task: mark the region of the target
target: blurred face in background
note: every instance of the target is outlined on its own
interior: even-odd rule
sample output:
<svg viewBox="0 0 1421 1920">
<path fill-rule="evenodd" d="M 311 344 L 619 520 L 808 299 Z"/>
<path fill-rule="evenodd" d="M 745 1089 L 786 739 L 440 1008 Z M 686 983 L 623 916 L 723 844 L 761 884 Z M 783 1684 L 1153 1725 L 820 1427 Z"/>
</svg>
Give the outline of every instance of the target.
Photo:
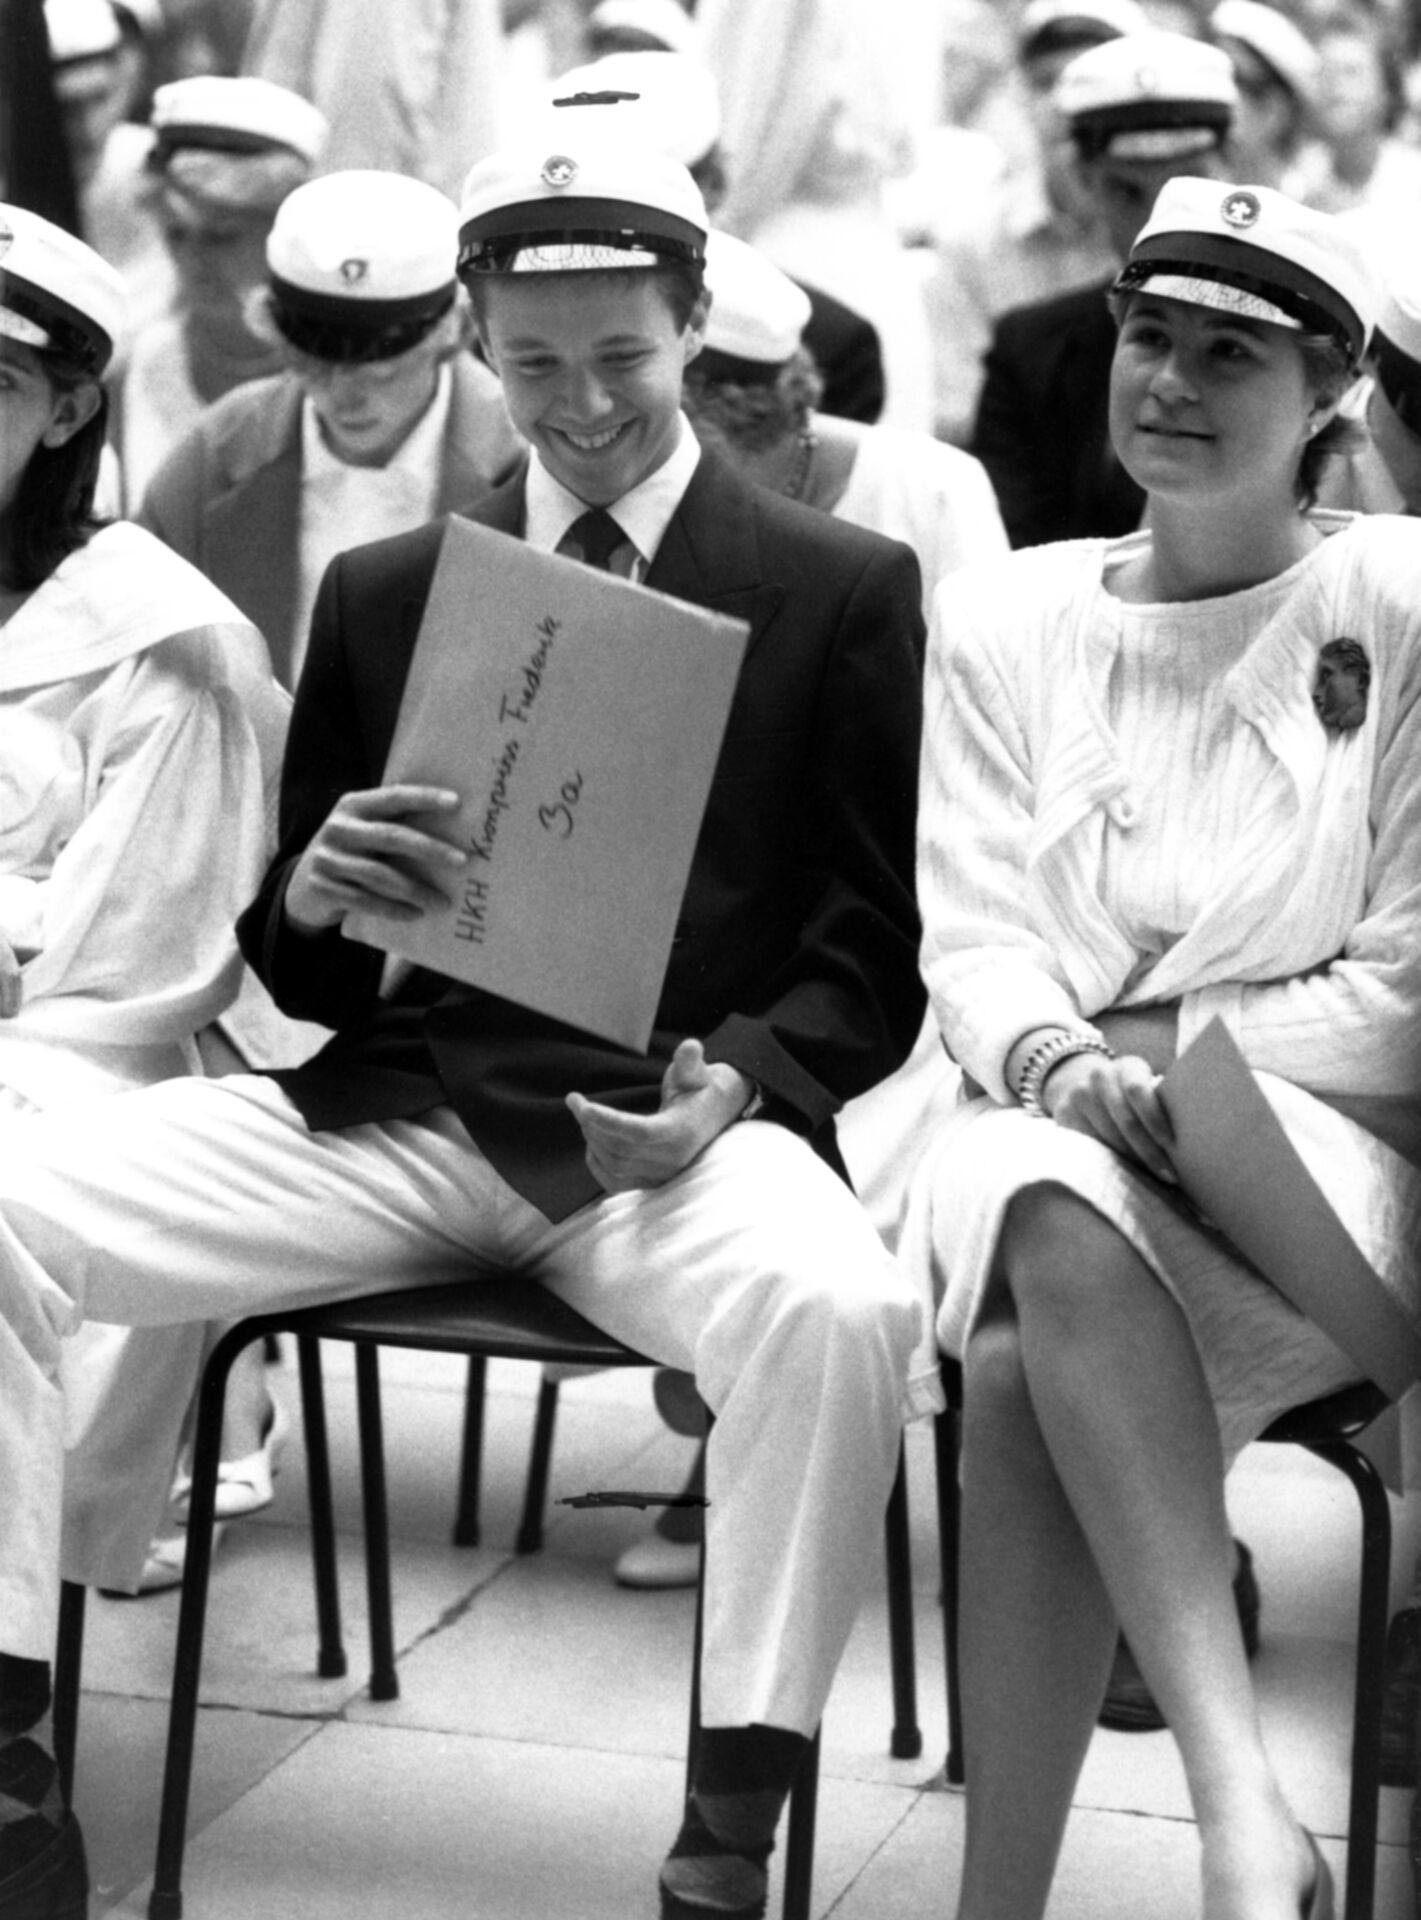
<svg viewBox="0 0 1421 1920">
<path fill-rule="evenodd" d="M 125 103 L 125 75 L 116 52 L 115 55 L 74 61 L 57 67 L 53 73 L 54 89 L 76 184 L 82 189 L 96 174 L 110 133 L 122 117 Z"/>
<path fill-rule="evenodd" d="M 1390 106 L 1379 47 L 1363 32 L 1332 32 L 1321 36 L 1318 47 L 1321 64 L 1315 110 L 1324 138 L 1345 140 L 1368 134 L 1380 134 L 1385 130 Z"/>
<path fill-rule="evenodd" d="M 1123 263 L 1147 218 L 1162 187 L 1176 176 L 1234 179 L 1232 156 L 1227 159 L 1219 149 L 1179 159 L 1152 161 L 1118 159 L 1107 154 L 1081 164 L 1081 175 L 1105 224 L 1112 247 Z"/>
<path fill-rule="evenodd" d="M 264 282 L 266 275 L 265 246 L 273 215 L 219 207 L 169 192 L 162 197 L 161 232 L 178 278 L 182 303 L 188 311 L 212 319 L 241 319 L 248 294 Z"/>
</svg>

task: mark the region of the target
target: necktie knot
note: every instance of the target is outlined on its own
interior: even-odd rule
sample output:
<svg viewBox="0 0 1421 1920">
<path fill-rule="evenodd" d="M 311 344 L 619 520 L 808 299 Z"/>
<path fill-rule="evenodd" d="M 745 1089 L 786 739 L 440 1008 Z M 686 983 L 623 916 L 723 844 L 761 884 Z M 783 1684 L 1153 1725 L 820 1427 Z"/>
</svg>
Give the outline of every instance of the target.
<svg viewBox="0 0 1421 1920">
<path fill-rule="evenodd" d="M 561 545 L 574 549 L 572 556 L 580 559 L 586 564 L 605 571 L 612 571 L 611 558 L 618 549 L 628 543 L 628 537 L 615 519 L 604 508 L 598 507 L 584 512 L 569 527 Z"/>
</svg>

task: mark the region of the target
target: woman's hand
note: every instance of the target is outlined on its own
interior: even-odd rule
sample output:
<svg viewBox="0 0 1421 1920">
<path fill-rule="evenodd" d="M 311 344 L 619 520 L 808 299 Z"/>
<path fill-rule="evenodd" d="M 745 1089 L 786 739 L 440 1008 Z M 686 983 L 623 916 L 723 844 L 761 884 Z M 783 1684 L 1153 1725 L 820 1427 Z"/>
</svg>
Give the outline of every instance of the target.
<svg viewBox="0 0 1421 1920">
<path fill-rule="evenodd" d="M 432 876 L 453 887 L 469 856 L 456 846 L 408 823 L 408 816 L 451 811 L 458 806 L 458 796 L 444 789 L 412 785 L 393 786 L 343 795 L 300 856 L 287 887 L 284 910 L 289 921 L 300 930 L 313 932 L 339 924 L 347 914 L 358 909 L 405 921 L 452 900 Z"/>
<path fill-rule="evenodd" d="M 1135 1054 L 1113 1059 L 1092 1052 L 1070 1055 L 1048 1072 L 1040 1093 L 1041 1105 L 1053 1123 L 1096 1137 L 1123 1157 L 1137 1162 L 1163 1182 L 1178 1184 L 1171 1160 L 1172 1129 L 1157 1090 L 1158 1077 L 1148 1060 Z"/>
</svg>

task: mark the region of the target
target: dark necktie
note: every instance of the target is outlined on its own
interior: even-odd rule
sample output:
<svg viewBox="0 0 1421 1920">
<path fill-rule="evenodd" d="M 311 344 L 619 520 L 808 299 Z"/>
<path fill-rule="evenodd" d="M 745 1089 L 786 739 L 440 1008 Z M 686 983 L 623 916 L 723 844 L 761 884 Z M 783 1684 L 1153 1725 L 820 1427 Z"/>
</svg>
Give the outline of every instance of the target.
<svg viewBox="0 0 1421 1920">
<path fill-rule="evenodd" d="M 587 510 L 572 523 L 560 543 L 560 549 L 571 549 L 571 557 L 579 558 L 587 565 L 606 571 L 612 571 L 611 556 L 628 542 L 628 537 L 614 518 L 602 507 Z"/>
</svg>

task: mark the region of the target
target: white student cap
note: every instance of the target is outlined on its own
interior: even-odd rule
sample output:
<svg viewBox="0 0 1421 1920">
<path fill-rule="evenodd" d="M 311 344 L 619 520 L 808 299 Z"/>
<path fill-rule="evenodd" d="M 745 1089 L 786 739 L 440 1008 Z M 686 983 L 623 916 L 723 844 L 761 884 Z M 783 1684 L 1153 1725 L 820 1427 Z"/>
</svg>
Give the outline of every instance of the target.
<svg viewBox="0 0 1421 1920">
<path fill-rule="evenodd" d="M 614 36 L 634 37 L 669 51 L 693 53 L 697 42 L 697 30 L 689 14 L 674 0 L 601 0 L 588 17 L 585 34 L 589 44 L 595 47 L 600 40 Z"/>
<path fill-rule="evenodd" d="M 1084 47 L 1118 37 L 1150 31 L 1150 17 L 1136 0 L 1031 0 L 1021 13 L 1017 29 L 1018 56 L 1023 59 L 1073 46 Z"/>
<path fill-rule="evenodd" d="M 108 0 L 45 0 L 44 16 L 52 65 L 60 66 L 109 57 L 119 50 L 122 38 L 116 15 Z"/>
<path fill-rule="evenodd" d="M 1331 334 L 1359 361 L 1375 322 L 1379 301 L 1379 284 L 1366 250 L 1342 222 L 1264 186 L 1231 186 L 1212 180 L 1182 176 L 1165 183 L 1115 285 L 1118 292 L 1139 290 L 1294 329 Z"/>
<path fill-rule="evenodd" d="M 96 378 L 108 363 L 125 317 L 125 293 L 121 277 L 97 252 L 61 228 L 23 208 L 0 204 L 0 334 L 35 349 L 59 351 Z"/>
<path fill-rule="evenodd" d="M 616 137 L 618 104 L 555 107 L 542 117 L 532 135 L 474 165 L 464 184 L 461 198 L 459 272 L 465 276 L 655 266 L 670 261 L 703 264 L 708 223 L 703 199 L 686 167 L 649 143 Z"/>
<path fill-rule="evenodd" d="M 324 114 L 296 93 L 257 77 L 203 75 L 169 83 L 156 90 L 151 117 L 155 138 L 147 165 L 170 191 L 195 203 L 233 213 L 269 217 L 292 190 L 309 176 L 329 132 Z"/>
<path fill-rule="evenodd" d="M 721 120 L 718 92 L 713 75 L 702 62 L 682 52 L 616 52 L 566 73 L 548 89 L 548 103 L 609 93 L 621 94 L 618 123 L 629 134 L 661 149 L 690 169 L 706 158 L 719 139 Z"/>
<path fill-rule="evenodd" d="M 713 295 L 699 361 L 711 378 L 760 382 L 788 361 L 800 346 L 803 329 L 812 309 L 807 294 L 761 252 L 725 232 L 711 231 L 706 248 L 706 284 Z"/>
<path fill-rule="evenodd" d="M 1231 39 L 1244 45 L 1297 98 L 1306 102 L 1312 98 L 1320 70 L 1320 59 L 1315 49 L 1295 24 L 1278 9 L 1255 0 L 1220 0 L 1209 19 L 1209 28 L 1215 39 Z"/>
<path fill-rule="evenodd" d="M 1238 97 L 1231 64 L 1223 50 L 1179 33 L 1153 31 L 1114 39 L 1077 55 L 1063 70 L 1052 98 L 1070 124 L 1071 135 L 1083 157 L 1158 162 L 1184 158 L 1219 147 L 1231 124 Z"/>
<path fill-rule="evenodd" d="M 454 304 L 459 212 L 448 196 L 422 181 L 386 171 L 348 169 L 299 185 L 281 204 L 266 243 L 270 319 L 289 344 L 317 358 L 344 363 L 388 359 L 413 347 Z"/>
</svg>

